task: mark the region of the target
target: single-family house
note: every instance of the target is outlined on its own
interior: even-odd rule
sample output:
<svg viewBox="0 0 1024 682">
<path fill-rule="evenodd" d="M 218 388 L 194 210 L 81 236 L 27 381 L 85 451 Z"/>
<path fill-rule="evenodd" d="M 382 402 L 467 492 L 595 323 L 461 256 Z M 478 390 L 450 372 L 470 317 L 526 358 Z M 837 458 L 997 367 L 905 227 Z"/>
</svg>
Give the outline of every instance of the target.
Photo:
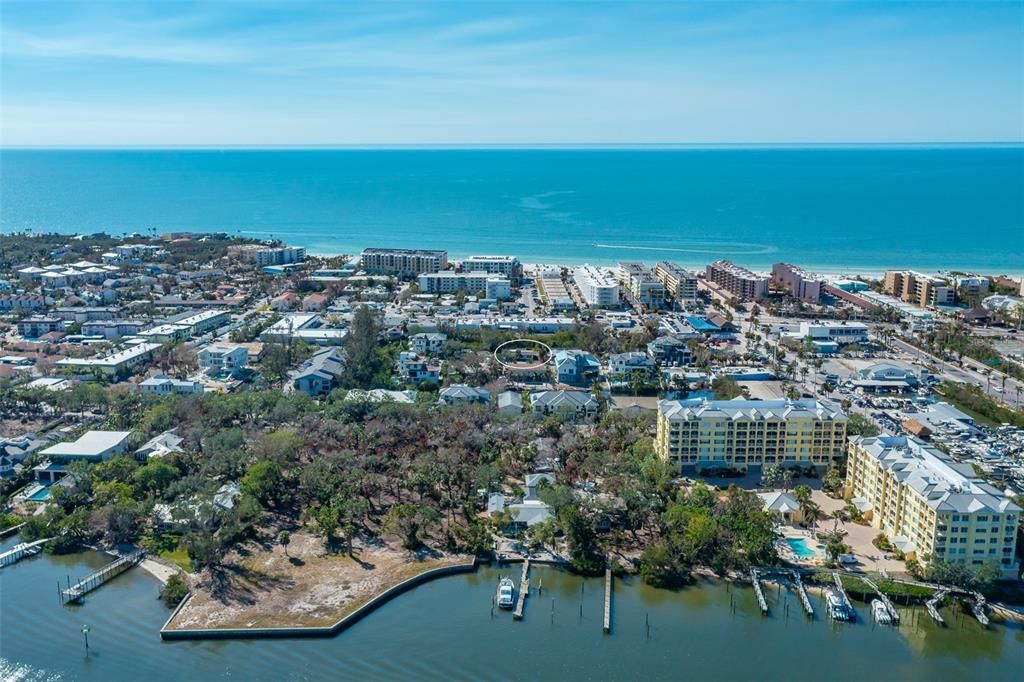
<svg viewBox="0 0 1024 682">
<path fill-rule="evenodd" d="M 487 405 L 490 403 L 490 393 L 484 388 L 476 387 L 472 387 L 462 384 L 453 384 L 453 385 L 440 389 L 438 402 L 442 404 L 453 405 L 459 404 L 476 403 Z"/>
<path fill-rule="evenodd" d="M 554 361 L 557 378 L 560 383 L 575 386 L 589 386 L 600 374 L 601 364 L 591 353 L 580 350 L 560 350 L 555 353 Z"/>
<path fill-rule="evenodd" d="M 437 354 L 443 349 L 448 337 L 443 333 L 427 333 L 425 332 L 412 335 L 409 340 L 410 349 L 416 353 L 425 354 Z"/>
<path fill-rule="evenodd" d="M 343 370 L 344 362 L 341 351 L 336 348 L 326 348 L 317 352 L 308 360 L 302 366 L 293 379 L 294 388 L 311 396 L 327 395 L 334 387 Z"/>
<path fill-rule="evenodd" d="M 662 366 L 685 366 L 693 363 L 693 352 L 686 340 L 676 336 L 667 335 L 655 338 L 647 346 L 647 353 L 656 363 Z"/>
<path fill-rule="evenodd" d="M 531 413 L 536 416 L 545 416 L 555 414 L 571 414 L 579 418 L 590 418 L 597 415 L 599 407 L 598 401 L 592 394 L 583 391 L 561 390 L 553 390 L 532 393 L 530 397 L 530 405 Z"/>
</svg>

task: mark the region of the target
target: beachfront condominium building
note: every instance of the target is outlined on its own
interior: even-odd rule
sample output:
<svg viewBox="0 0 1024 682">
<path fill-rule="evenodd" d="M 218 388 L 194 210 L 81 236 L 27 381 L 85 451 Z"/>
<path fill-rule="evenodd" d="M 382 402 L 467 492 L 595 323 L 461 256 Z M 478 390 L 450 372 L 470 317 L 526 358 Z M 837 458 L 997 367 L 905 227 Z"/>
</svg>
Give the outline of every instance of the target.
<svg viewBox="0 0 1024 682">
<path fill-rule="evenodd" d="M 448 251 L 439 250 L 400 249 L 370 248 L 362 250 L 360 260 L 360 268 L 370 274 L 383 274 L 406 278 L 413 277 L 427 273 L 436 273 L 447 268 L 448 264 Z"/>
<path fill-rule="evenodd" d="M 269 247 L 258 249 L 253 254 L 255 263 L 259 266 L 263 267 L 268 266 L 298 263 L 304 261 L 306 256 L 306 251 L 304 247 L 291 247 L 284 246 L 280 247 Z"/>
<path fill-rule="evenodd" d="M 697 295 L 697 278 L 695 274 L 686 270 L 676 263 L 668 261 L 662 261 L 657 263 L 654 269 L 654 276 L 662 282 L 665 288 L 667 300 L 678 302 L 691 302 L 695 300 Z"/>
<path fill-rule="evenodd" d="M 847 418 L 840 408 L 827 401 L 810 400 L 720 401 L 701 399 L 661 400 L 658 405 L 656 448 L 659 455 L 684 471 L 727 469 L 744 471 L 769 464 L 823 468 L 838 463 L 842 456 L 846 438 Z"/>
<path fill-rule="evenodd" d="M 768 278 L 759 275 L 728 260 L 720 260 L 706 266 L 705 275 L 707 280 L 718 286 L 742 301 L 751 301 L 761 299 L 768 293 Z"/>
<path fill-rule="evenodd" d="M 648 309 L 659 310 L 665 307 L 666 292 L 664 283 L 655 277 L 651 271 L 641 262 L 620 262 L 618 272 L 619 282 L 634 302 Z"/>
<path fill-rule="evenodd" d="M 855 437 L 850 440 L 844 493 L 861 511 L 869 522 L 887 535 L 892 543 L 909 557 L 925 563 L 932 557 L 975 568 L 988 562 L 996 562 L 1006 578 L 1017 578 L 1018 565 L 1015 554 L 1018 524 L 1022 510 L 1001 491 L 976 476 L 969 465 L 953 461 L 949 455 L 912 437 L 895 436 Z"/>
<path fill-rule="evenodd" d="M 775 263 L 772 269 L 772 282 L 775 288 L 784 292 L 795 299 L 816 303 L 820 301 L 823 283 L 820 277 L 794 265 L 786 263 Z"/>
<path fill-rule="evenodd" d="M 619 303 L 619 283 L 610 270 L 589 265 L 585 265 L 574 269 L 573 279 L 582 297 L 587 304 L 593 307 L 616 307 Z"/>
<path fill-rule="evenodd" d="M 885 292 L 905 302 L 923 307 L 952 306 L 955 302 L 955 287 L 949 285 L 946 281 L 936 277 L 910 270 L 901 271 L 891 270 L 884 273 L 883 288 Z"/>
<path fill-rule="evenodd" d="M 459 273 L 452 271 L 423 274 L 418 276 L 417 281 L 421 293 L 430 294 L 449 294 L 461 291 L 474 295 L 481 293 L 486 297 L 489 291 L 498 300 L 510 298 L 511 287 L 508 279 L 485 272 Z"/>
<path fill-rule="evenodd" d="M 521 264 L 518 258 L 511 256 L 497 256 L 475 255 L 464 260 L 460 263 L 462 272 L 481 272 L 500 275 L 517 283 L 523 273 Z"/>
</svg>

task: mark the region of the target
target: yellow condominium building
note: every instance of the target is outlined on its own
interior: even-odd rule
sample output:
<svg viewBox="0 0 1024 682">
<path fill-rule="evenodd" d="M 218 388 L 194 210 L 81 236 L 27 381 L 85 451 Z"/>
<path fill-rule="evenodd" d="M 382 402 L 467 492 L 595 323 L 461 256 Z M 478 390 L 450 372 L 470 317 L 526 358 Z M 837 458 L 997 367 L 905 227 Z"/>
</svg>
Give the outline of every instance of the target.
<svg viewBox="0 0 1024 682">
<path fill-rule="evenodd" d="M 669 460 L 683 471 L 729 468 L 745 471 L 749 468 L 778 463 L 788 467 L 801 466 L 826 467 L 841 460 L 846 438 L 847 417 L 837 406 L 827 401 L 807 400 L 775 400 L 759 401 L 745 400 L 711 401 L 704 399 L 664 400 L 659 402 L 656 447 L 660 456 Z"/>
<path fill-rule="evenodd" d="M 865 515 L 872 525 L 888 535 L 893 544 L 910 558 L 925 562 L 932 556 L 974 568 L 990 561 L 998 562 L 1005 578 L 1015 578 L 1018 571 L 1015 550 L 1018 521 L 1022 510 L 1002 492 L 975 476 L 970 466 L 953 461 L 947 454 L 914 438 L 899 436 L 856 437 L 850 439 L 845 494 Z"/>
</svg>

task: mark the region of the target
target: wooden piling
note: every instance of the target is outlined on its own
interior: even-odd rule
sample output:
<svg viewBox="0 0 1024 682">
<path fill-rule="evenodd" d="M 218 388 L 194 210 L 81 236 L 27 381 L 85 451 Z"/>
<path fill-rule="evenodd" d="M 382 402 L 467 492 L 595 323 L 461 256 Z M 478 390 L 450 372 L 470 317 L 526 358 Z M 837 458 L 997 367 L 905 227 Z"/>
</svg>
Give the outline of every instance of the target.
<svg viewBox="0 0 1024 682">
<path fill-rule="evenodd" d="M 611 614 L 610 610 L 611 606 L 612 578 L 611 568 L 607 566 L 605 573 L 604 613 L 603 626 L 603 631 L 606 635 L 610 633 L 610 618 Z"/>
</svg>

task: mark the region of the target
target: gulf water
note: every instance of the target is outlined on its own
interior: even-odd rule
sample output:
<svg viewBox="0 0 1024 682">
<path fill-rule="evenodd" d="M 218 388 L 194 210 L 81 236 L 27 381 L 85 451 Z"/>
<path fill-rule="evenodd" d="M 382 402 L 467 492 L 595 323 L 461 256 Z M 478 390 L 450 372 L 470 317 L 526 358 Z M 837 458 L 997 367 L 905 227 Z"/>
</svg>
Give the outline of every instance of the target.
<svg viewBox="0 0 1024 682">
<path fill-rule="evenodd" d="M 455 258 L 479 253 L 514 254 L 526 262 L 613 263 L 623 260 L 673 260 L 695 267 L 722 257 L 761 270 L 782 259 L 825 272 L 873 272 L 887 268 L 954 269 L 1024 273 L 1024 146 L 948 147 L 678 147 L 650 149 L 318 149 L 47 150 L 7 149 L 0 151 L 0 231 L 74 232 L 216 231 L 261 238 L 273 236 L 318 253 L 354 253 L 367 246 L 446 248 Z"/>
</svg>

